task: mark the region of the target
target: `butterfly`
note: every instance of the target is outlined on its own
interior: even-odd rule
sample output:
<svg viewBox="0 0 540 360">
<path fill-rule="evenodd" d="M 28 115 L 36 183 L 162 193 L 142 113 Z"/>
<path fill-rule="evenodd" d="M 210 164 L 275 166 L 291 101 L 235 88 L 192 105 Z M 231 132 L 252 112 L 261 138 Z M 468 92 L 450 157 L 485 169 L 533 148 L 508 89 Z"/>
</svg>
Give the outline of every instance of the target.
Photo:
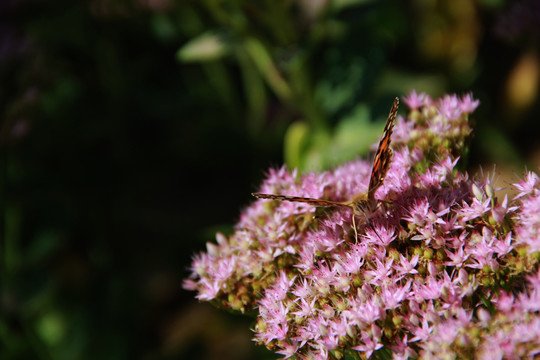
<svg viewBox="0 0 540 360">
<path fill-rule="evenodd" d="M 356 226 L 354 223 L 354 216 L 366 217 L 376 211 L 379 204 L 374 195 L 377 190 L 383 183 L 391 163 L 393 152 L 390 147 L 392 134 L 399 104 L 399 99 L 396 97 L 390 110 L 384 130 L 382 138 L 379 143 L 372 167 L 368 189 L 367 193 L 360 193 L 355 195 L 349 200 L 343 202 L 312 198 L 304 197 L 290 196 L 274 194 L 252 193 L 256 198 L 306 203 L 318 207 L 348 207 L 352 209 L 353 213 L 353 224 L 356 234 Z"/>
</svg>

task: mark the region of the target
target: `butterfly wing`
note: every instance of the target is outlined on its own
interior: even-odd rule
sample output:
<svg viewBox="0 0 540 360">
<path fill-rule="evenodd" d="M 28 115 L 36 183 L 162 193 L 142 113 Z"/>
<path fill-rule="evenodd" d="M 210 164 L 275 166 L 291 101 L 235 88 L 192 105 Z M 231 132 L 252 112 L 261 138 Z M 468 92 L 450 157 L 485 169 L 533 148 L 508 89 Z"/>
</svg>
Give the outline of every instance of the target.
<svg viewBox="0 0 540 360">
<path fill-rule="evenodd" d="M 339 206 L 348 206 L 341 202 L 319 199 L 303 197 L 290 196 L 271 194 L 256 193 L 252 193 L 252 195 L 258 198 L 263 199 L 269 199 L 281 201 L 300 202 L 320 207 Z"/>
<path fill-rule="evenodd" d="M 374 193 L 382 184 L 388 171 L 391 161 L 393 153 L 391 147 L 390 149 L 391 137 L 399 104 L 399 100 L 396 96 L 391 109 L 384 129 L 383 136 L 379 144 L 373 164 L 368 191 L 368 199 L 374 199 Z"/>
<path fill-rule="evenodd" d="M 390 165 L 392 156 L 392 150 L 390 147 L 391 137 L 400 100 L 396 97 L 394 101 L 387 120 L 382 138 L 380 142 L 374 159 L 367 196 L 367 201 L 371 203 L 374 199 L 374 193 L 380 187 L 383 182 Z M 306 203 L 311 205 L 320 207 L 339 206 L 343 206 L 352 207 L 354 210 L 366 202 L 366 194 L 359 194 L 350 201 L 344 202 L 340 202 L 320 199 L 273 194 L 255 193 L 251 193 L 254 196 L 261 199 L 268 199 L 281 201 L 285 201 Z"/>
</svg>

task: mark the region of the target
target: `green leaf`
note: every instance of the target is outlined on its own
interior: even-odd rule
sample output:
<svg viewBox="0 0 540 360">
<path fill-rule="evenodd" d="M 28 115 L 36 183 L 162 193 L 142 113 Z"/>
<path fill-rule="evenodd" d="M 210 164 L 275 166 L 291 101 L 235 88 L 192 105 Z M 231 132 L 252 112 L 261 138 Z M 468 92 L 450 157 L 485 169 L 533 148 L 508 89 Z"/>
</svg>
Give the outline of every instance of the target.
<svg viewBox="0 0 540 360">
<path fill-rule="evenodd" d="M 61 341 L 64 336 L 66 332 L 66 328 L 64 318 L 57 312 L 53 311 L 43 315 L 36 324 L 37 332 L 42 340 L 49 345 L 57 345 Z"/>
<path fill-rule="evenodd" d="M 328 158 L 329 150 L 332 143 L 331 135 L 327 132 L 323 131 L 318 131 L 312 133 L 309 140 L 309 147 L 304 156 L 301 162 L 300 168 L 305 171 L 320 171 L 328 168 L 329 163 Z"/>
<path fill-rule="evenodd" d="M 341 120 L 336 129 L 335 135 L 333 137 L 332 156 L 329 160 L 334 166 L 353 159 L 368 152 L 370 147 L 374 143 L 382 128 L 379 124 L 374 124 L 369 121 L 371 117 L 370 112 L 367 106 L 361 104 L 357 106 L 349 116 Z"/>
<path fill-rule="evenodd" d="M 225 39 L 223 35 L 212 31 L 208 31 L 192 39 L 185 44 L 178 50 L 176 55 L 178 60 L 182 62 L 201 62 L 219 60 L 228 54 L 230 46 Z"/>
<path fill-rule="evenodd" d="M 292 92 L 287 82 L 278 69 L 272 58 L 270 53 L 260 41 L 254 37 L 250 37 L 245 40 L 243 44 L 244 49 L 248 53 L 274 93 L 282 99 L 287 101 L 291 99 Z"/>
<path fill-rule="evenodd" d="M 284 144 L 284 155 L 286 164 L 290 168 L 301 168 L 302 166 L 303 153 L 307 144 L 309 135 L 309 128 L 307 124 L 303 122 L 295 122 L 290 125 L 287 130 L 285 135 Z"/>
</svg>

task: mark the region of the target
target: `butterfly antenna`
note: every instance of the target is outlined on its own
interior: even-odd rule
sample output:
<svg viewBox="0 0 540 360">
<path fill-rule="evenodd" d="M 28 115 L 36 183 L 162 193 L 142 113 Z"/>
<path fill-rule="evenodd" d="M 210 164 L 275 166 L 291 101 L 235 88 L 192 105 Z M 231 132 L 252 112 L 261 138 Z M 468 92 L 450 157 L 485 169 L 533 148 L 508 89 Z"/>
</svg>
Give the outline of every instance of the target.
<svg viewBox="0 0 540 360">
<path fill-rule="evenodd" d="M 382 238 L 381 238 L 376 230 L 373 226 L 369 221 L 369 217 L 364 213 L 364 223 L 368 225 L 370 229 L 374 232 L 381 242 L 382 242 Z M 353 213 L 352 218 L 353 227 L 355 234 L 355 244 L 359 243 L 358 242 L 358 234 L 357 227 L 355 219 L 356 214 Z"/>
<path fill-rule="evenodd" d="M 369 221 L 370 216 L 369 218 L 364 212 L 365 222 L 369 227 L 376 235 L 381 242 L 383 241 L 382 239 L 374 227 Z M 356 232 L 356 227 L 355 229 L 355 234 Z M 353 217 L 354 218 L 354 214 Z M 352 220 L 354 221 L 354 219 Z"/>
</svg>

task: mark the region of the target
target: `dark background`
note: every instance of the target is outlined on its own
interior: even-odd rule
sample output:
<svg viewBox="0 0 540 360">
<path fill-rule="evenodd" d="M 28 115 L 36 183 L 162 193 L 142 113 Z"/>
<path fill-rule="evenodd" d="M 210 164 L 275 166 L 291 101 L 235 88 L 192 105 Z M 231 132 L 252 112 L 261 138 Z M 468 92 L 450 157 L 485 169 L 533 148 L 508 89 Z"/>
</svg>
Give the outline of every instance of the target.
<svg viewBox="0 0 540 360">
<path fill-rule="evenodd" d="M 540 2 L 533 0 L 378 1 L 242 0 L 133 0 L 57 1 L 3 0 L 0 5 L 0 359 L 222 359 L 277 358 L 273 354 L 251 343 L 250 318 L 224 312 L 194 300 L 195 294 L 181 289 L 192 255 L 214 239 L 215 231 L 229 232 L 269 166 L 287 164 L 305 169 L 327 168 L 365 152 L 379 134 L 393 97 L 406 95 L 413 88 L 435 97 L 450 93 L 472 93 L 482 101 L 472 120 L 476 130 L 466 162 L 473 174 L 480 166 L 491 171 L 495 162 L 503 185 L 514 181 L 526 166 L 536 170 L 540 158 L 538 109 Z M 340 128 L 348 137 L 338 136 Z"/>
</svg>

